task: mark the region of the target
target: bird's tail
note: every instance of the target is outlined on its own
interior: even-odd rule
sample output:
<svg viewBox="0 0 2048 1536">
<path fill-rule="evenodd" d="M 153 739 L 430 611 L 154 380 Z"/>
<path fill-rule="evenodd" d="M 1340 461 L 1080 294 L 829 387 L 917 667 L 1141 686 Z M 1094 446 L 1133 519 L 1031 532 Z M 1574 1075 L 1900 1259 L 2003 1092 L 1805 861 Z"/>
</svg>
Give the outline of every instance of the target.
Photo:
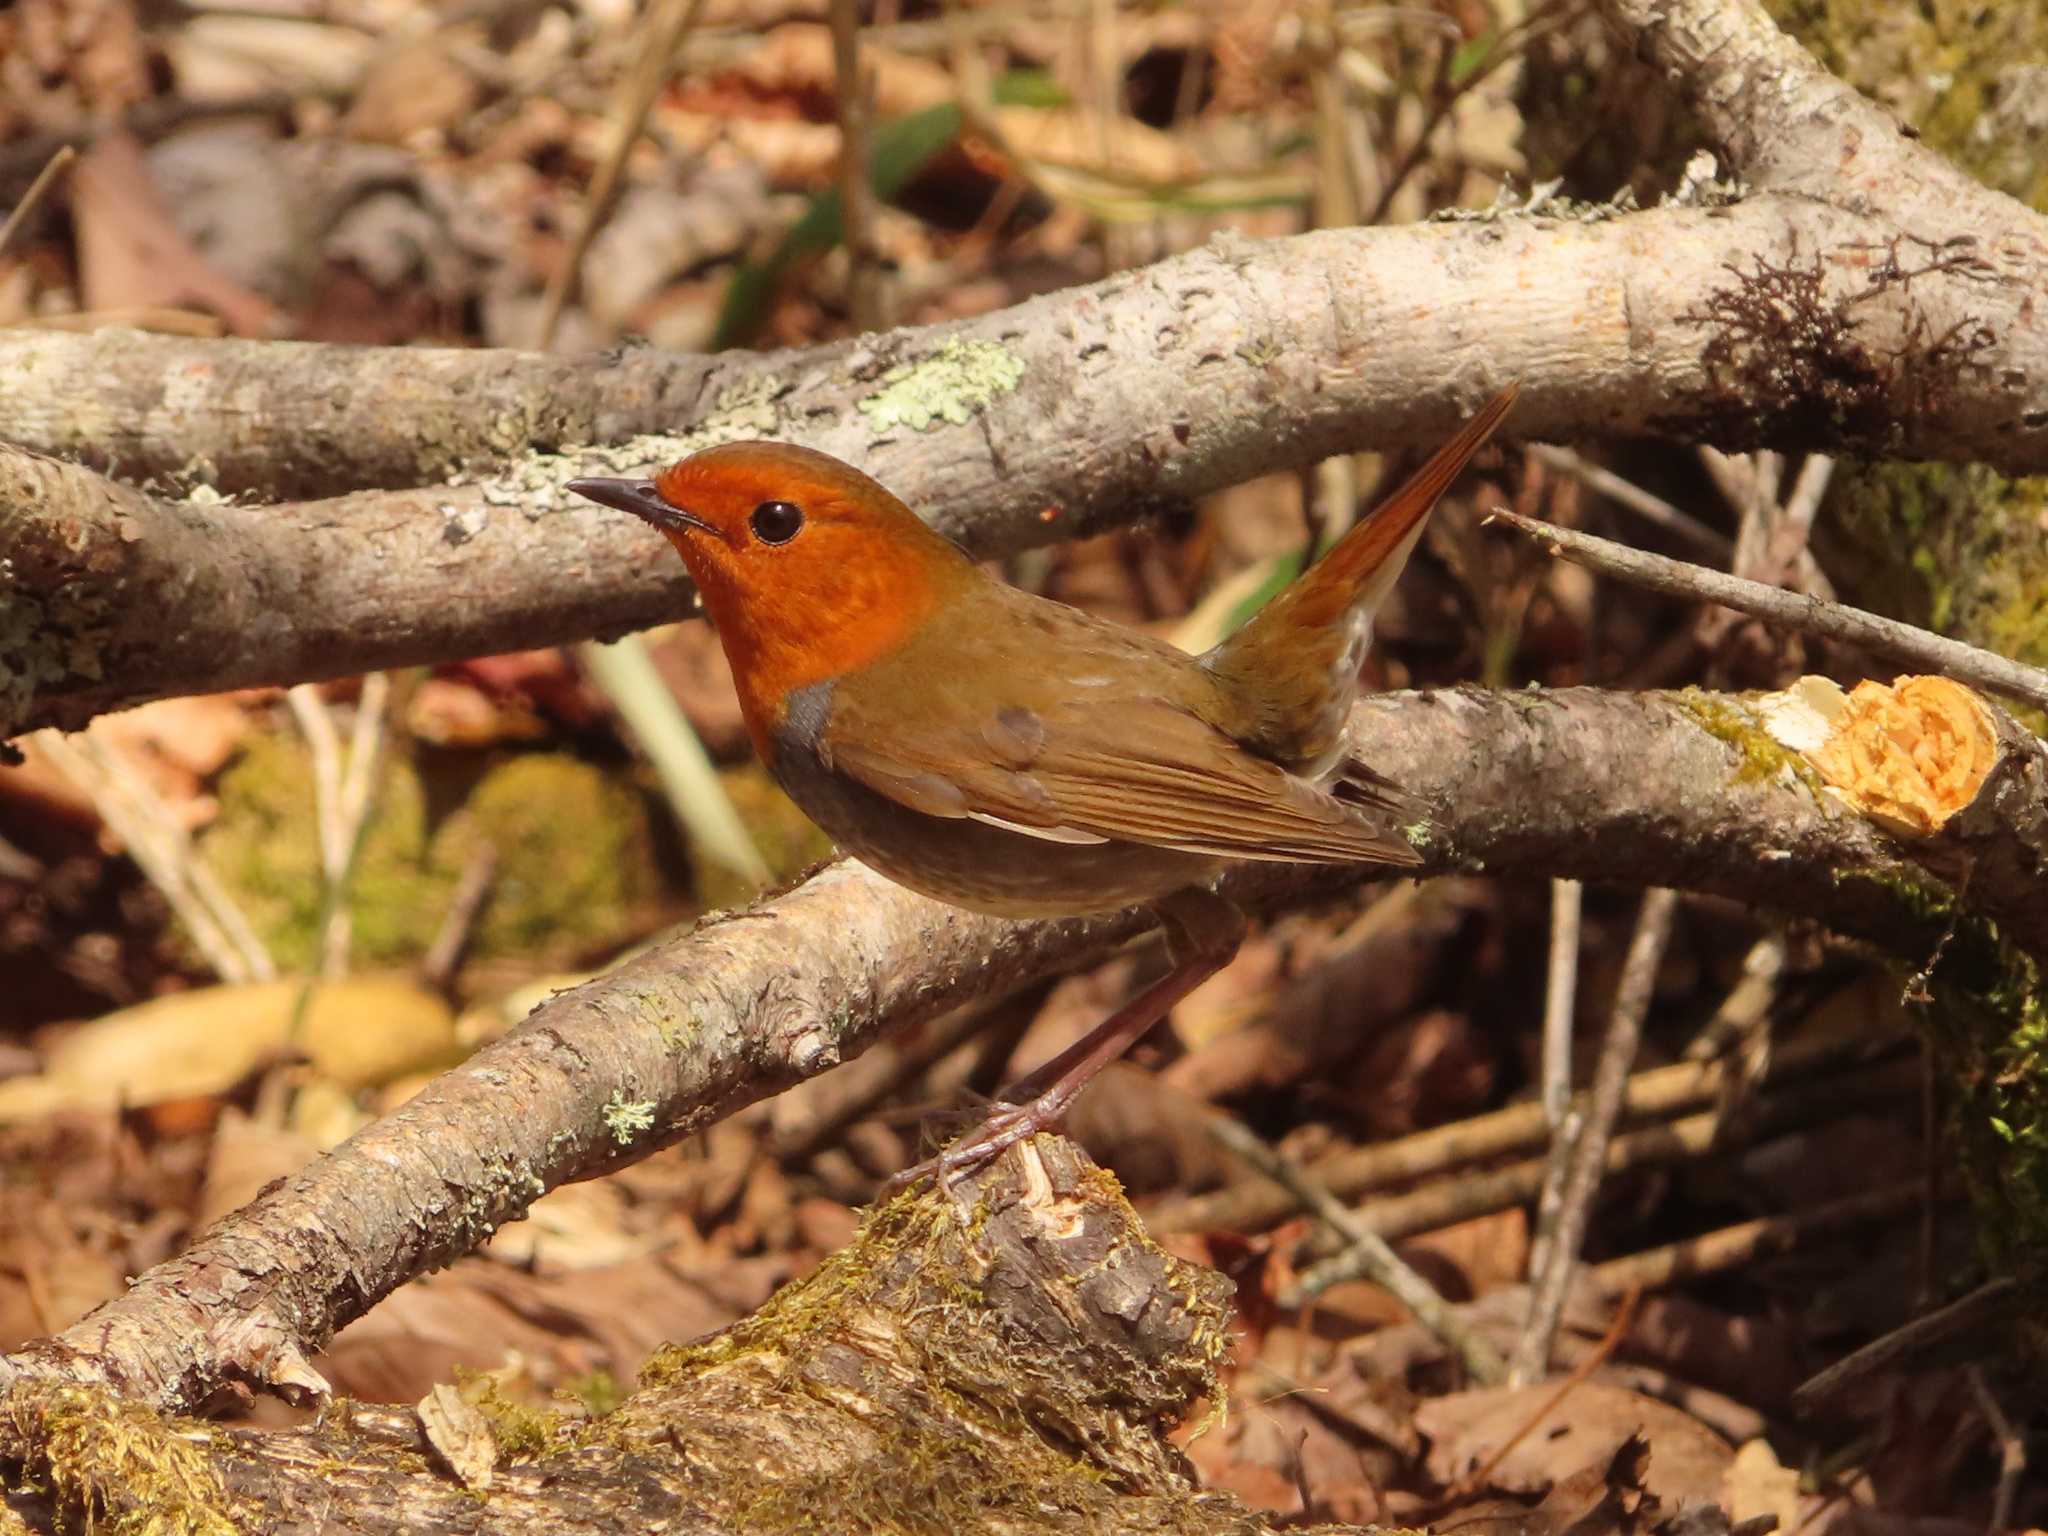
<svg viewBox="0 0 2048 1536">
<path fill-rule="evenodd" d="M 1348 709 L 1372 618 L 1404 567 L 1437 501 L 1496 429 L 1516 398 L 1520 384 L 1509 384 L 1400 487 L 1303 574 L 1207 656 L 1204 663 L 1243 700 L 1260 699 L 1269 739 L 1254 743 L 1281 761 L 1310 763 L 1326 755 Z"/>
</svg>

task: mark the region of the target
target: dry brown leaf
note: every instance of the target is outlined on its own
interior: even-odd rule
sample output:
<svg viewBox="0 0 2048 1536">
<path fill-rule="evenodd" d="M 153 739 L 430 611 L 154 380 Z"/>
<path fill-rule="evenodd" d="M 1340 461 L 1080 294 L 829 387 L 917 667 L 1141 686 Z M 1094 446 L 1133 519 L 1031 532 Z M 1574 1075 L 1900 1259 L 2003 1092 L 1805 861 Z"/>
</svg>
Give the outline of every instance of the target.
<svg viewBox="0 0 2048 1536">
<path fill-rule="evenodd" d="M 485 1414 L 450 1383 L 439 1383 L 415 1405 L 424 1436 L 464 1486 L 481 1494 L 491 1487 L 500 1450 Z"/>
<path fill-rule="evenodd" d="M 1520 1436 L 1488 1475 L 1492 1489 L 1511 1494 L 1540 1493 L 1591 1468 L 1604 1468 L 1631 1437 L 1641 1435 L 1651 1449 L 1644 1487 L 1666 1505 L 1717 1500 L 1734 1454 L 1718 1435 L 1678 1409 L 1641 1394 L 1595 1382 L 1581 1382 L 1552 1407 L 1556 1383 L 1469 1391 L 1427 1401 L 1416 1412 L 1417 1427 L 1432 1440 L 1427 1463 L 1432 1476 L 1450 1486 L 1490 1461 L 1511 1438 Z"/>
<path fill-rule="evenodd" d="M 212 1141 L 206 1175 L 194 1213 L 195 1225 L 203 1226 L 243 1206 L 270 1182 L 296 1173 L 317 1154 L 318 1148 L 289 1129 L 261 1124 L 231 1107 L 221 1115 Z"/>
<path fill-rule="evenodd" d="M 47 1052 L 44 1075 L 0 1083 L 0 1124 L 68 1108 L 109 1108 L 221 1093 L 285 1050 L 303 982 L 289 981 L 204 988 L 162 997 L 72 1028 Z M 297 1043 L 321 1074 L 346 1087 L 369 1087 L 429 1064 L 444 1064 L 457 1058 L 453 1015 L 444 1001 L 405 979 L 353 978 L 316 986 Z"/>
<path fill-rule="evenodd" d="M 482 96 L 477 80 L 460 64 L 459 45 L 481 41 L 474 27 L 406 36 L 378 55 L 371 64 L 341 125 L 343 133 L 358 139 L 402 145 L 423 132 L 445 132 L 469 116 Z"/>
<path fill-rule="evenodd" d="M 1160 185 L 1192 180 L 1204 174 L 1205 166 L 1179 139 L 1132 118 L 1117 117 L 1105 124 L 1096 113 L 1077 107 L 1046 108 L 998 107 L 992 116 L 1006 148 L 1040 166 L 1084 170 L 1136 183 Z"/>
<path fill-rule="evenodd" d="M 1799 1469 L 1783 1467 L 1768 1441 L 1756 1438 L 1738 1448 L 1726 1475 L 1721 1498 L 1732 1520 L 1741 1521 L 1765 1514 L 1775 1515 L 1779 1532 L 1793 1532 L 1802 1528 L 1801 1499 Z"/>
<path fill-rule="evenodd" d="M 1907 676 L 1889 686 L 1866 680 L 1855 687 L 1825 740 L 1809 757 L 1822 777 L 1857 810 L 1911 835 L 1931 835 L 1972 802 L 1996 760 L 1996 730 L 1988 708 L 1971 690 L 1940 676 Z"/>
<path fill-rule="evenodd" d="M 172 221 L 147 170 L 138 141 L 131 134 L 113 134 L 98 140 L 80 159 L 72 176 L 72 208 L 79 259 L 82 302 L 87 310 L 196 307 L 216 314 L 237 334 L 257 338 L 277 333 L 280 315 L 268 300 L 228 279 L 212 267 Z"/>
<path fill-rule="evenodd" d="M 765 96 L 809 96 L 828 106 L 836 95 L 837 87 L 831 34 L 828 26 L 793 22 L 770 29 L 730 73 Z M 939 64 L 868 44 L 861 51 L 862 66 L 872 75 L 874 111 L 882 118 L 903 116 L 954 98 L 956 93 L 950 71 Z"/>
<path fill-rule="evenodd" d="M 546 734 L 546 725 L 524 701 L 513 697 L 501 701 L 470 682 L 452 678 L 432 677 L 422 680 L 413 691 L 406 710 L 406 727 L 411 736 L 438 747 L 476 748 L 537 739 Z"/>
</svg>

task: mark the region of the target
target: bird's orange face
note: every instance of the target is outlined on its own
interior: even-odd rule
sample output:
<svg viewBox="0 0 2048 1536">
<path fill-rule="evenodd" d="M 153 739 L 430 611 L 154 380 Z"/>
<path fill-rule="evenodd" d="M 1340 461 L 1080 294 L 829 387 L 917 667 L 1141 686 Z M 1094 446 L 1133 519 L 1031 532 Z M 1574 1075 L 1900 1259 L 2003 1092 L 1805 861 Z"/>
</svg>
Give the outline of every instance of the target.
<svg viewBox="0 0 2048 1536">
<path fill-rule="evenodd" d="M 897 648 L 974 568 L 957 548 L 925 526 L 901 501 L 872 479 L 826 455 L 785 443 L 743 442 L 707 449 L 666 469 L 651 481 L 580 480 L 568 488 L 644 519 L 664 533 L 688 565 L 733 667 L 739 699 L 757 749 L 768 758 L 789 692 L 846 675 Z"/>
</svg>

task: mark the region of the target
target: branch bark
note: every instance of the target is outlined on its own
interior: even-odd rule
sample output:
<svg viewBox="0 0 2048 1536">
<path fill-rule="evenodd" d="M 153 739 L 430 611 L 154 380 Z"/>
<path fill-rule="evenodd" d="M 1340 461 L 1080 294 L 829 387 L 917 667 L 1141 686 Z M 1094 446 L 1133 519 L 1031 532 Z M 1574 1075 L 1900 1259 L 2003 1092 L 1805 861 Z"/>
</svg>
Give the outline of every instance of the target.
<svg viewBox="0 0 2048 1536">
<path fill-rule="evenodd" d="M 103 1384 L 161 1407 L 191 1407 L 227 1380 L 318 1390 L 304 1356 L 410 1277 L 463 1253 L 549 1188 L 624 1164 L 854 1054 L 885 1034 L 1104 953 L 1150 921 L 1136 911 L 1096 920 L 1027 924 L 977 916 L 917 897 L 857 867 L 838 865 L 752 912 L 719 919 L 544 1004 L 516 1031 L 217 1227 L 84 1321 L 8 1361 L 13 1373 Z M 1726 696 L 1462 691 L 1377 696 L 1362 703 L 1352 726 L 1375 766 L 1431 803 L 1432 824 L 1414 833 L 1428 873 L 1470 869 L 1665 884 L 1813 917 L 1921 965 L 1942 938 L 1940 887 L 1870 823 L 1818 799 L 1812 778 L 1770 765 L 1789 761 Z M 1265 865 L 1233 872 L 1230 893 L 1253 906 L 1302 899 L 1357 881 L 1360 872 Z M 1980 867 L 1967 892 L 1972 902 L 1996 902 Z"/>
<path fill-rule="evenodd" d="M 931 1190 L 881 1209 L 851 1246 L 735 1328 L 655 1356 L 634 1396 L 603 1420 L 511 1419 L 495 1401 L 430 1400 L 445 1431 L 430 1440 L 419 1411 L 355 1406 L 298 1429 L 268 1432 L 167 1424 L 74 1386 L 24 1393 L 30 1423 L 98 1429 L 94 1474 L 83 1478 L 50 1432 L 29 1456 L 33 1483 L 97 1495 L 110 1525 L 144 1517 L 164 1529 L 484 1536 L 657 1530 L 691 1536 L 771 1529 L 877 1529 L 885 1510 L 915 1511 L 914 1528 L 980 1536 L 1017 1532 L 1273 1536 L 1275 1525 L 1226 1495 L 1200 1492 L 1166 1430 L 1215 1384 L 1215 1366 L 1228 1347 L 1226 1279 L 1165 1255 L 1109 1182 L 1069 1142 L 1047 1138 L 1015 1148 L 946 1197 Z"/>
<path fill-rule="evenodd" d="M 450 482 L 255 510 L 125 491 L 89 472 L 0 447 L 0 507 L 20 574 L 0 625 L 0 728 L 79 724 L 96 711 L 165 694 L 297 681 L 628 631 L 676 615 L 688 589 L 644 531 L 560 491 L 578 473 L 643 473 L 714 441 L 757 435 L 803 441 L 864 465 L 979 555 L 992 556 L 1128 521 L 1253 477 L 1347 451 L 1438 437 L 1501 381 L 1526 377 L 1511 429 L 1537 439 L 1666 433 L 1744 447 L 1759 442 L 1980 460 L 2013 471 L 2048 469 L 2048 333 L 2026 311 L 2048 280 L 2048 223 L 1978 187 L 1942 221 L 1911 225 L 1780 195 L 1715 209 L 1668 208 L 1587 223 L 1516 217 L 1224 243 L 985 317 L 794 353 L 708 358 L 639 352 L 580 362 L 533 355 L 36 333 L 0 334 L 0 439 L 90 463 L 267 496 Z"/>
</svg>

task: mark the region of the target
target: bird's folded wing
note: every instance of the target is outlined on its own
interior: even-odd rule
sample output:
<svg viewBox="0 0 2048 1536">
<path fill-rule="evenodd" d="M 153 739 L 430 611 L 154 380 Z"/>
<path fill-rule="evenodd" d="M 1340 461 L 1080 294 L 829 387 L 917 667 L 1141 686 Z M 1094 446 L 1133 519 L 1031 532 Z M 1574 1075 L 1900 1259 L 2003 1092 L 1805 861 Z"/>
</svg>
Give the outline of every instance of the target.
<svg viewBox="0 0 2048 1536">
<path fill-rule="evenodd" d="M 1163 700 L 1069 703 L 1034 711 L 1013 706 L 977 723 L 905 730 L 903 720 L 864 720 L 857 701 L 837 698 L 819 744 L 832 769 L 903 805 L 939 817 L 971 817 L 1057 842 L 1127 841 L 1226 857 L 1283 861 L 1414 865 L 1419 856 L 1395 830 L 1243 747 L 1199 717 Z"/>
</svg>

